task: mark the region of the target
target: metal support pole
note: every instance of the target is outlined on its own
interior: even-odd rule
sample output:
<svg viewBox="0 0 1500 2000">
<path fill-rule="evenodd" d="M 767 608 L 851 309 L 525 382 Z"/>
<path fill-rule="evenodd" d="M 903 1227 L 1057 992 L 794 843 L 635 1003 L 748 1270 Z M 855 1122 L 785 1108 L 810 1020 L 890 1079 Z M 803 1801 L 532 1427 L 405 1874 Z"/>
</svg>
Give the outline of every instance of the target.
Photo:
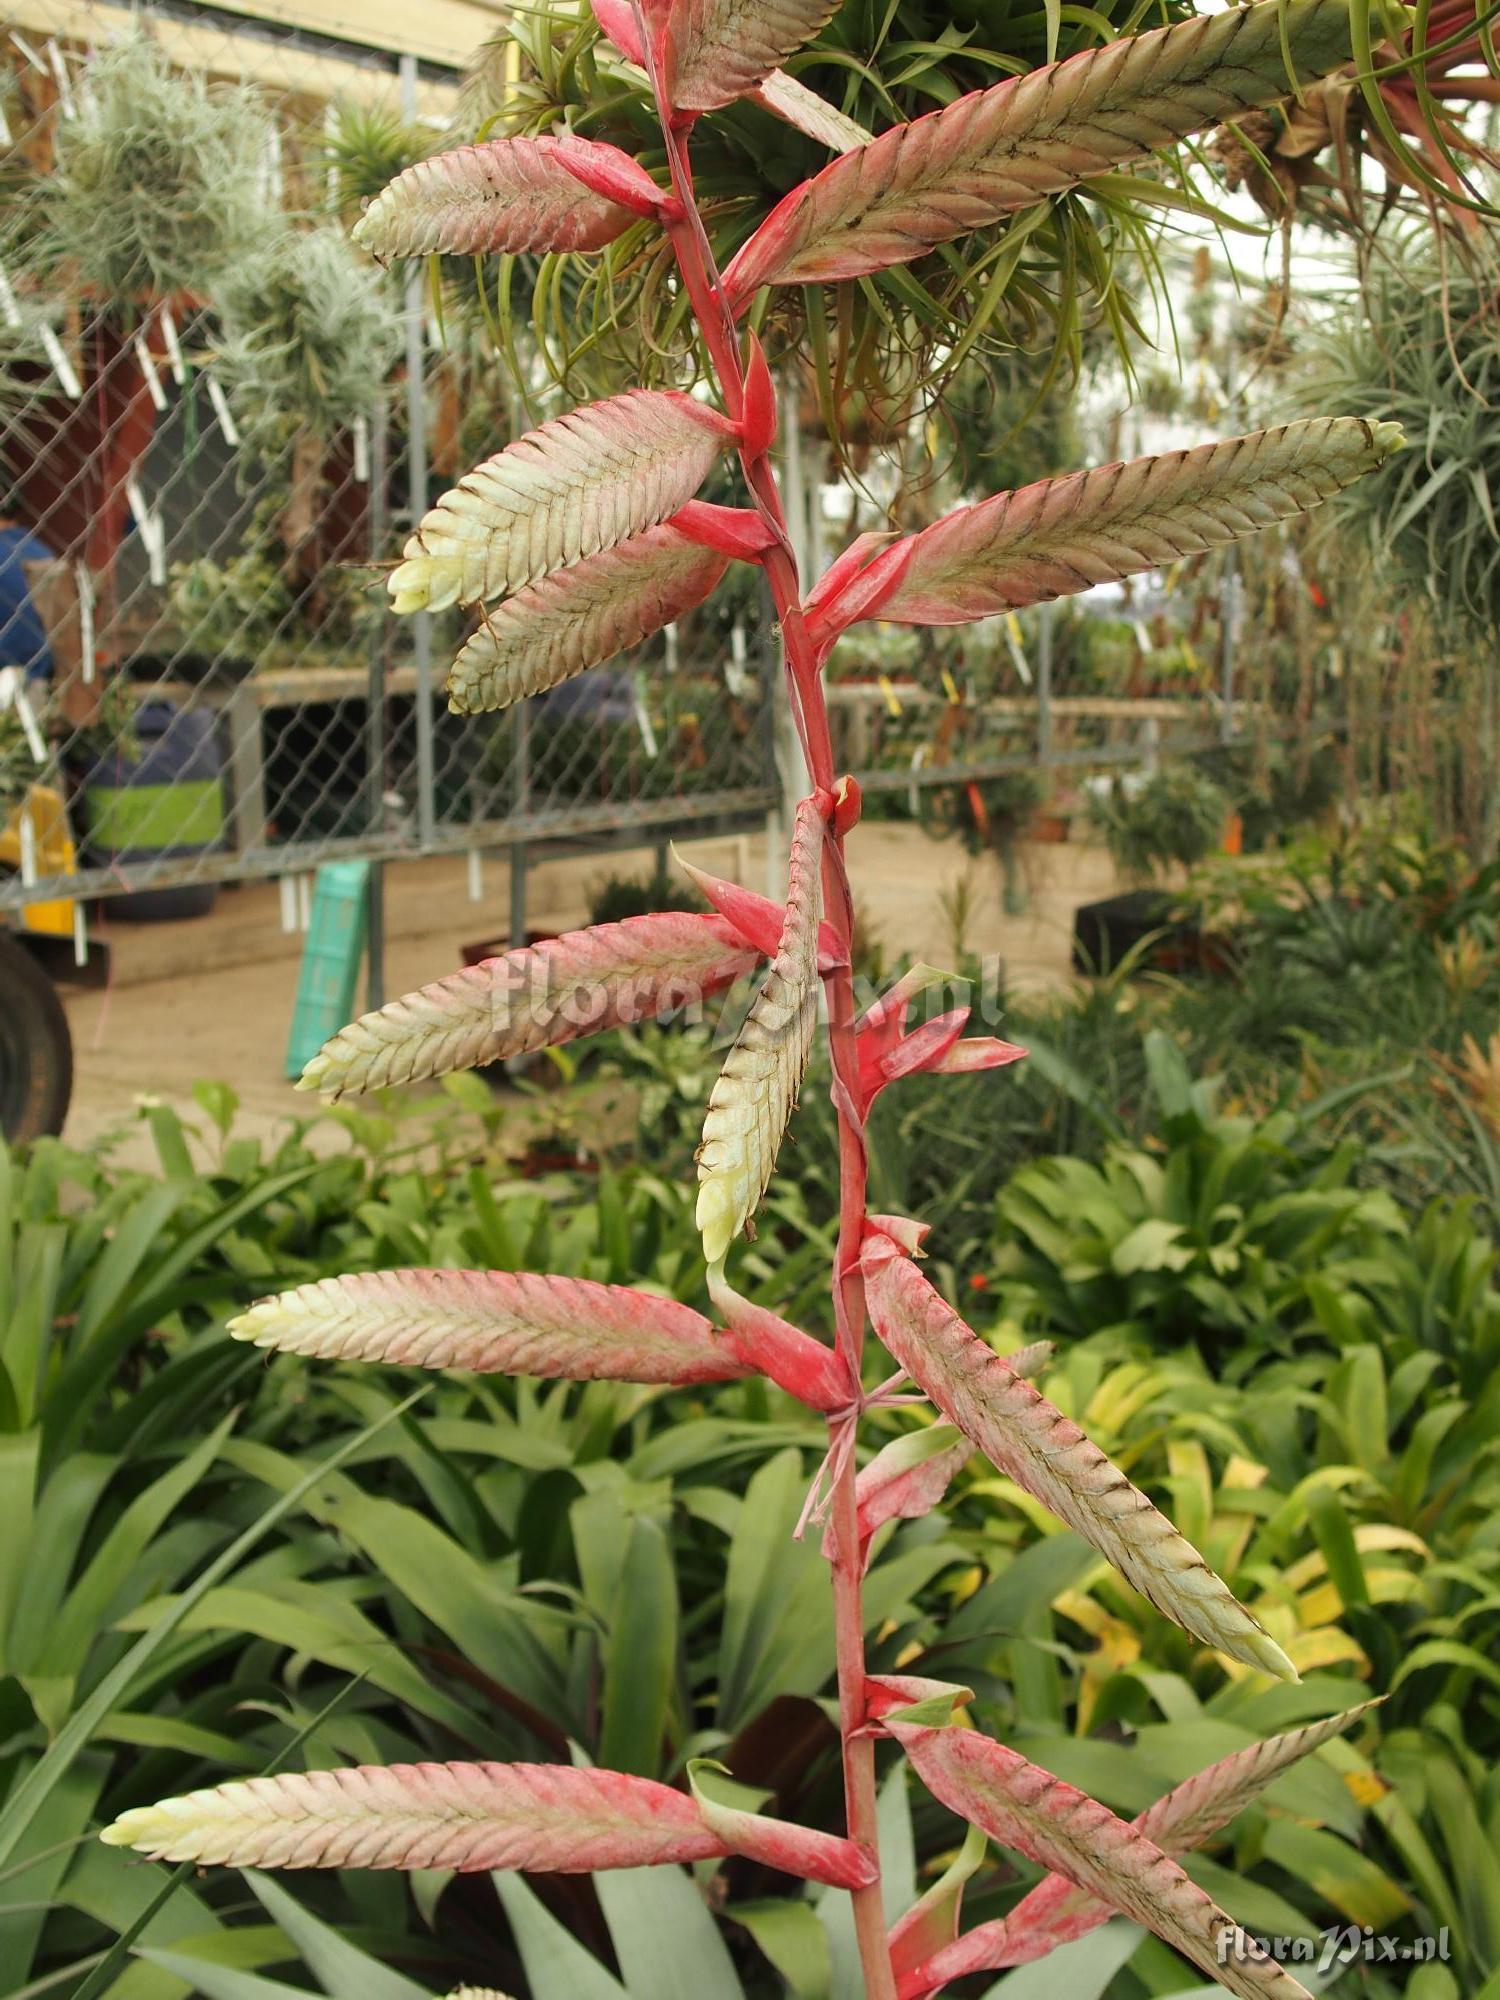
<svg viewBox="0 0 1500 2000">
<path fill-rule="evenodd" d="M 528 855 L 525 843 L 518 843 L 510 851 L 509 914 L 509 946 L 514 949 L 527 943 L 527 887 Z"/>
<path fill-rule="evenodd" d="M 1221 701 L 1220 734 L 1223 744 L 1231 744 L 1235 736 L 1235 638 L 1239 583 L 1239 560 L 1237 547 L 1231 543 L 1223 551 L 1220 584 L 1220 694 Z"/>
<path fill-rule="evenodd" d="M 368 824 L 377 847 L 382 843 L 384 831 L 386 673 L 390 623 L 381 620 L 371 647 L 367 699 L 366 736 L 366 779 Z M 385 395 L 378 396 L 371 420 L 368 517 L 371 556 L 374 561 L 383 561 L 388 530 L 389 414 Z M 383 1007 L 385 997 L 385 935 L 384 912 L 385 864 L 378 852 L 371 858 L 367 894 L 366 1002 L 369 1012 Z"/>
<path fill-rule="evenodd" d="M 523 701 L 513 708 L 511 773 L 512 785 L 511 817 L 524 820 L 530 812 L 530 706 Z M 510 850 L 510 943 L 513 948 L 526 943 L 528 850 L 525 841 L 518 841 Z"/>
<path fill-rule="evenodd" d="M 427 413 L 425 391 L 425 266 L 418 262 L 409 266 L 404 287 L 406 381 L 410 515 L 414 527 L 428 509 Z M 415 718 L 418 788 L 417 819 L 419 847 L 426 850 L 433 841 L 435 826 L 434 773 L 434 710 L 431 678 L 432 638 L 430 614 L 422 610 L 413 618 L 413 658 L 415 673 Z M 415 124 L 418 109 L 416 57 L 408 53 L 398 58 L 402 116 Z"/>
<path fill-rule="evenodd" d="M 1220 575 L 1220 738 L 1225 745 L 1232 743 L 1235 735 L 1234 697 L 1235 693 L 1235 645 L 1239 580 L 1239 552 L 1232 541 L 1223 551 Z M 1236 396 L 1235 365 L 1236 349 L 1231 332 L 1226 352 L 1224 376 L 1227 415 L 1232 418 L 1235 412 Z"/>
<path fill-rule="evenodd" d="M 785 894 L 784 857 L 789 810 L 810 788 L 810 778 L 792 716 L 784 666 L 783 645 L 773 619 L 773 658 L 766 685 L 771 723 L 772 774 L 779 799 L 767 818 L 767 893 L 781 901 Z M 794 554 L 805 583 L 810 574 L 811 546 L 809 504 L 804 469 L 800 420 L 800 389 L 794 375 L 782 380 L 780 402 L 780 447 L 783 500 Z M 769 605 L 769 591 L 762 598 Z"/>
</svg>

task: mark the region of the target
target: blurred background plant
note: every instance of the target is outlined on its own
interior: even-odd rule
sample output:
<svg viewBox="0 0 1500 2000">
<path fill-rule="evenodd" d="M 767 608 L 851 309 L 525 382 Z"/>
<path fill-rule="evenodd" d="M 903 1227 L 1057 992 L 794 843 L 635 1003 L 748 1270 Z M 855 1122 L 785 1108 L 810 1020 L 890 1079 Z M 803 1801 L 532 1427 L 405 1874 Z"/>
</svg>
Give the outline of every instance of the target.
<svg viewBox="0 0 1500 2000">
<path fill-rule="evenodd" d="M 1174 867 L 1189 868 L 1204 860 L 1223 840 L 1230 811 L 1230 798 L 1219 785 L 1188 762 L 1167 764 L 1137 782 L 1121 778 L 1095 788 L 1089 793 L 1089 815 L 1122 875 L 1137 883 L 1153 881 Z"/>
<path fill-rule="evenodd" d="M 59 127 L 54 165 L 28 200 L 9 205 L 8 213 L 25 224 L 26 241 L 8 248 L 33 267 L 54 269 L 100 302 L 122 306 L 180 295 L 201 296 L 253 252 L 264 236 L 265 168 L 273 138 L 266 114 L 250 91 L 214 85 L 174 69 L 153 40 L 143 32 L 101 49 L 89 66 L 89 89 Z"/>
</svg>

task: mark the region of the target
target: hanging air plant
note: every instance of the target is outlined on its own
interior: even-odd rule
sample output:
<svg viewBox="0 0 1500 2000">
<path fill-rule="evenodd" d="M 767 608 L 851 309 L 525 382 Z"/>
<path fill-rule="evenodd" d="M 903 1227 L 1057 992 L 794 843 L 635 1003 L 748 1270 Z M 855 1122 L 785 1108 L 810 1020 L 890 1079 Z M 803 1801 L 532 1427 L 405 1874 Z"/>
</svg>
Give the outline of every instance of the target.
<svg viewBox="0 0 1500 2000">
<path fill-rule="evenodd" d="M 399 321 L 383 279 L 335 227 L 303 231 L 284 230 L 228 274 L 215 293 L 223 330 L 216 368 L 233 395 L 235 412 L 247 431 L 272 446 L 310 432 L 324 445 L 369 411 L 399 345 Z"/>
<path fill-rule="evenodd" d="M 199 77 L 177 73 L 154 43 L 140 36 L 103 51 L 90 64 L 71 119 L 58 122 L 55 168 L 38 189 L 44 224 L 29 246 L 34 260 L 69 273 L 86 291 L 109 300 L 137 302 L 186 293 L 203 295 L 247 254 L 264 231 L 263 173 L 272 135 L 269 121 L 248 90 L 211 88 Z"/>
<path fill-rule="evenodd" d="M 384 280 L 360 259 L 338 228 L 296 231 L 283 228 L 220 287 L 217 298 L 222 330 L 216 370 L 230 393 L 250 446 L 266 457 L 288 459 L 289 492 L 277 526 L 289 582 L 318 565 L 304 560 L 315 539 L 330 446 L 371 410 L 399 343 L 399 323 Z"/>
<path fill-rule="evenodd" d="M 1337 514 L 1378 555 L 1385 576 L 1430 602 L 1445 633 L 1490 647 L 1500 616 L 1500 435 L 1495 409 L 1500 393 L 1500 321 L 1493 279 L 1450 264 L 1445 273 L 1431 249 L 1409 241 L 1371 273 L 1362 296 L 1354 296 L 1317 339 L 1316 350 L 1299 373 L 1300 403 L 1310 409 L 1331 399 L 1352 416 L 1392 416 L 1407 423 L 1418 448 L 1370 491 L 1340 497 Z"/>
</svg>

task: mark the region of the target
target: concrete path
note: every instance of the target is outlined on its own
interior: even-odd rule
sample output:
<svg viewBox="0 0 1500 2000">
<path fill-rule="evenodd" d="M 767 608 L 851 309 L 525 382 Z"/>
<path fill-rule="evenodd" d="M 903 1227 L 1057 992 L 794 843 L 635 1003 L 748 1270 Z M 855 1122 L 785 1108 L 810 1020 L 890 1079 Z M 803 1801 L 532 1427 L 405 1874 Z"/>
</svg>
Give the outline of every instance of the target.
<svg viewBox="0 0 1500 2000">
<path fill-rule="evenodd" d="M 281 1073 L 303 939 L 283 932 L 276 884 L 249 884 L 224 890 L 210 916 L 185 923 L 109 926 L 114 970 L 109 990 L 68 996 L 77 1065 L 74 1101 L 65 1137 L 83 1147 L 128 1116 L 143 1093 L 192 1110 L 191 1085 L 200 1078 L 227 1081 L 242 1097 L 244 1131 L 268 1135 L 309 1106 Z M 851 854 L 862 925 L 882 945 L 887 962 L 908 955 L 950 965 L 960 904 L 969 951 L 1002 958 L 1016 990 L 1033 991 L 1067 984 L 1073 911 L 1117 885 L 1105 851 L 1078 843 L 1023 848 L 1019 866 L 1028 906 L 1020 917 L 1003 912 L 998 867 L 988 859 L 972 860 L 956 842 L 936 842 L 914 825 L 874 821 L 860 827 Z M 504 861 L 485 862 L 481 903 L 470 901 L 464 860 L 444 858 L 394 865 L 387 874 L 387 995 L 399 994 L 459 966 L 461 945 L 504 932 L 509 883 Z M 608 874 L 649 875 L 651 849 L 546 861 L 531 871 L 529 918 L 538 928 L 559 929 L 584 922 L 591 888 Z M 765 837 L 692 842 L 686 850 L 701 866 L 762 889 L 766 883 Z"/>
</svg>

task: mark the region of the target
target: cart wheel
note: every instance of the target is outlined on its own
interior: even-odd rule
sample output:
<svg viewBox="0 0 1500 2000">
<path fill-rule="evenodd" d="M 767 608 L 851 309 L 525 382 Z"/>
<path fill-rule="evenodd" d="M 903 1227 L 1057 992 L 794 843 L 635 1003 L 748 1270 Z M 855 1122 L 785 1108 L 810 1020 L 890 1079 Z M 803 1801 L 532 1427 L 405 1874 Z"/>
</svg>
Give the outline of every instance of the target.
<svg viewBox="0 0 1500 2000">
<path fill-rule="evenodd" d="M 13 937 L 0 932 L 0 1132 L 8 1143 L 17 1143 L 60 1132 L 69 1103 L 72 1084 L 72 1043 L 66 1014 L 51 979 L 27 949 Z"/>
</svg>

